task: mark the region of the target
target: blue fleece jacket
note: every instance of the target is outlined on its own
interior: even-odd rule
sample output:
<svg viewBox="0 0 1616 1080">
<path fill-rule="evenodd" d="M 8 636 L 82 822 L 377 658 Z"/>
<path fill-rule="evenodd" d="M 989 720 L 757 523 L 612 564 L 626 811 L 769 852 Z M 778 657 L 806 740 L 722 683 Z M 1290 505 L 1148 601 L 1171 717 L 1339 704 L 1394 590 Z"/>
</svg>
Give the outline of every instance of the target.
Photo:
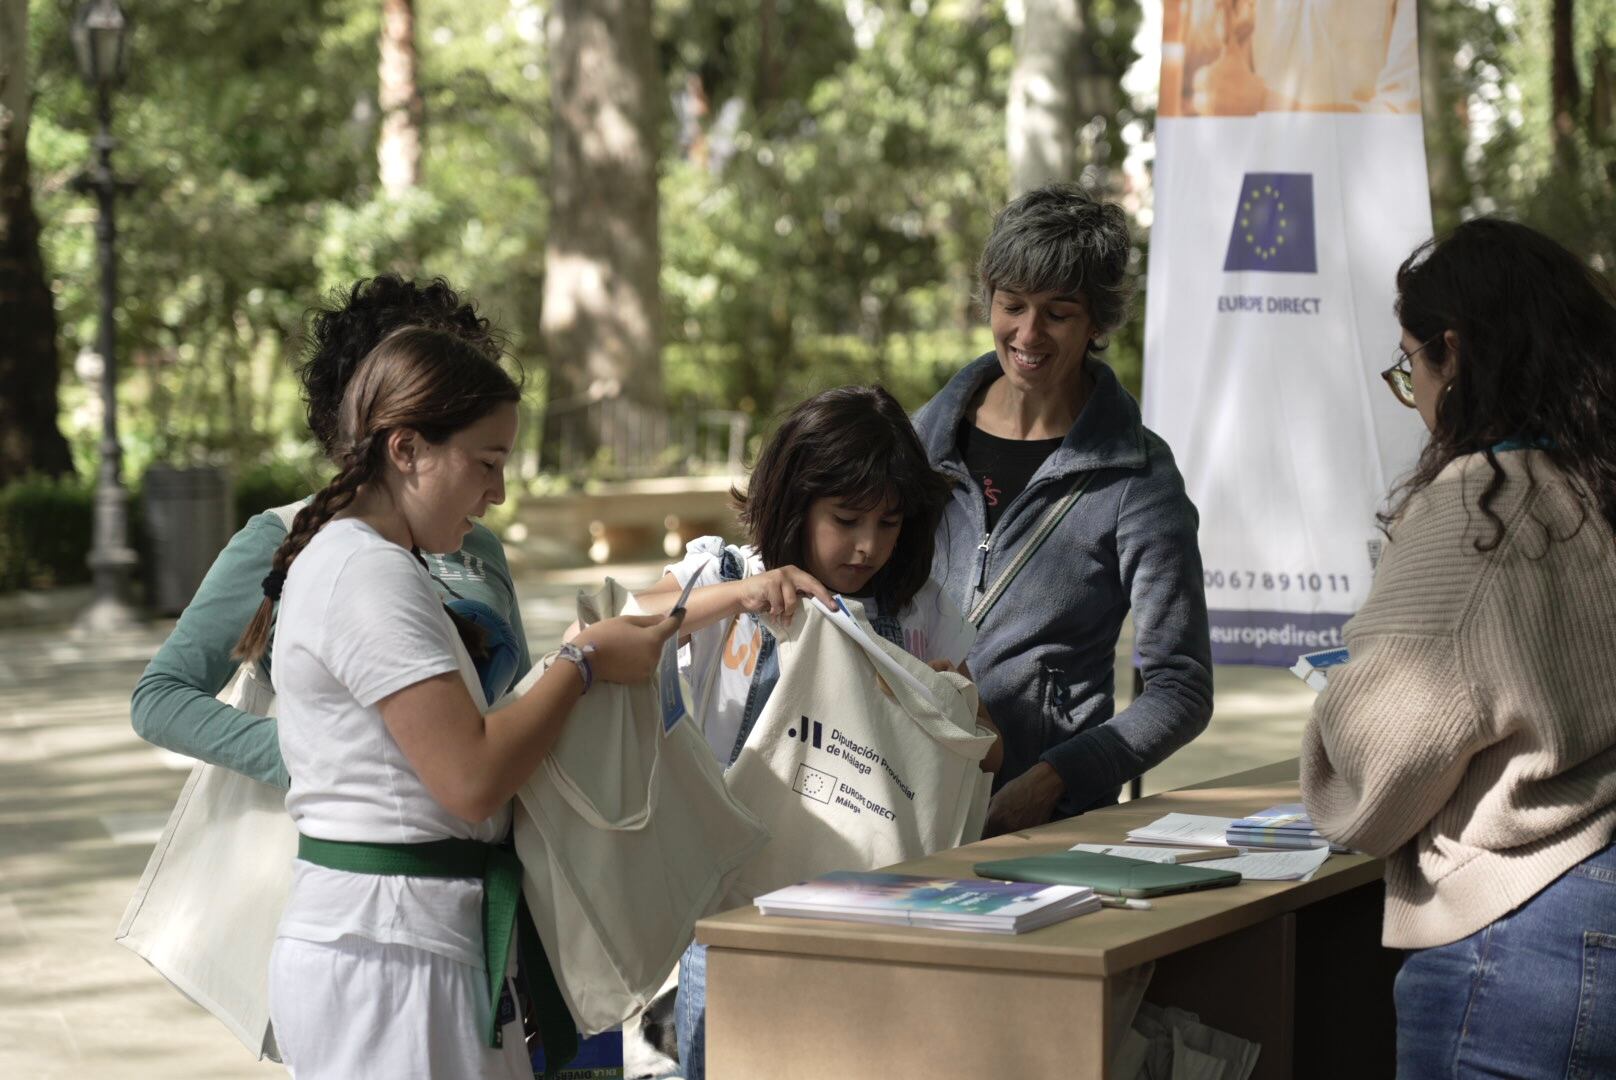
<svg viewBox="0 0 1616 1080">
<path fill-rule="evenodd" d="M 1069 492 L 1080 473 L 1094 473 L 1076 504 L 986 615 L 968 661 L 985 703 L 1004 734 L 1005 760 L 997 782 L 1001 785 L 1044 759 L 1066 783 L 1055 815 L 1066 816 L 1117 801 L 1122 784 L 1164 760 L 1206 728 L 1213 707 L 1210 644 L 1197 535 L 1198 517 L 1165 441 L 1144 427 L 1137 402 L 1099 360 L 1086 362 L 1095 389 L 1064 441 L 1002 514 L 990 536 L 983 493 L 967 471 L 958 449 L 958 430 L 983 389 L 1003 372 L 993 352 L 968 365 L 914 416 L 915 425 L 933 463 L 957 482 L 938 532 L 934 577 L 966 612 L 1013 559 L 1047 507 Z M 1114 659 L 1121 626 L 1131 606 L 1134 616 L 1135 648 L 1145 681 L 1144 693 L 1118 715 L 1114 703 Z"/>
</svg>

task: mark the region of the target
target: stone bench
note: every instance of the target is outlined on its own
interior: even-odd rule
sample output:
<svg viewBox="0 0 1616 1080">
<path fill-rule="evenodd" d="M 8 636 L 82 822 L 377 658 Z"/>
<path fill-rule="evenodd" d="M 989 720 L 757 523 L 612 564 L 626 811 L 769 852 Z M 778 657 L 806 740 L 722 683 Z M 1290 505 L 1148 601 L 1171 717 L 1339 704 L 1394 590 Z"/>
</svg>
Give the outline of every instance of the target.
<svg viewBox="0 0 1616 1080">
<path fill-rule="evenodd" d="M 601 564 L 640 558 L 679 557 L 689 539 L 713 533 L 737 542 L 742 533 L 730 503 L 730 487 L 744 483 L 745 477 L 722 475 L 590 483 L 584 490 L 560 494 L 523 497 L 514 521 L 505 531 L 506 549 L 512 561 L 543 565 Z"/>
</svg>

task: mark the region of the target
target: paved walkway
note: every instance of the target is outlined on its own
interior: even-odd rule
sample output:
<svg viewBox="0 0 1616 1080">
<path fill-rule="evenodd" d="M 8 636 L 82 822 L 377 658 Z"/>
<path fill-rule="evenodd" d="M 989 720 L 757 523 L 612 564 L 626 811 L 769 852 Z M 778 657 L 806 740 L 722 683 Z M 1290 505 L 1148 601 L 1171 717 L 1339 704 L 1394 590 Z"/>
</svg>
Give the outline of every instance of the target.
<svg viewBox="0 0 1616 1080">
<path fill-rule="evenodd" d="M 128 698 L 134 682 L 172 623 L 158 623 L 116 640 L 73 641 L 59 620 L 68 613 L 45 603 L 22 619 L 14 607 L 0 615 L 0 852 L 0 1077 L 39 1080 L 51 1078 L 242 1078 L 286 1075 L 278 1066 L 255 1062 L 222 1026 L 174 992 L 138 958 L 112 942 L 112 935 L 190 764 L 141 742 L 128 726 Z M 1146 778 L 1147 793 L 1293 756 L 1312 693 L 1283 671 L 1229 668 L 1218 670 L 1217 714 L 1207 734 Z M 520 582 L 525 625 L 533 642 L 553 641 L 572 616 L 576 588 L 599 579 L 598 569 L 536 574 Z M 613 573 L 632 586 L 649 581 L 654 565 L 614 568 Z M 1118 686 L 1130 685 L 1120 667 Z"/>
</svg>

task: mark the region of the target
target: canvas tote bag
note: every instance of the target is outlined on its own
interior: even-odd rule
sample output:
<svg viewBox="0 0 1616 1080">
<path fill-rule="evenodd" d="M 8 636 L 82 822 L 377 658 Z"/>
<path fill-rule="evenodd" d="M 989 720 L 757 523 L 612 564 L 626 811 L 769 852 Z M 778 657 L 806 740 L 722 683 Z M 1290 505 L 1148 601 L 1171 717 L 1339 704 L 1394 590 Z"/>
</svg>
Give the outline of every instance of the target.
<svg viewBox="0 0 1616 1080">
<path fill-rule="evenodd" d="M 278 922 L 290 888 L 298 834 L 285 808 L 285 792 L 222 767 L 200 763 L 192 769 L 117 930 L 114 940 L 141 956 L 181 992 L 219 1019 L 254 1055 L 280 1061 L 269 1023 L 267 969 Z M 217 698 L 226 704 L 262 716 L 274 716 L 274 694 L 259 664 L 243 664 Z"/>
<path fill-rule="evenodd" d="M 582 1034 L 591 1035 L 617 1026 L 655 998 L 692 937 L 695 921 L 717 909 L 740 865 L 764 845 L 768 832 L 729 792 L 706 742 L 688 714 L 677 674 L 677 636 L 665 647 L 658 678 L 635 686 L 599 682 L 576 704 L 554 748 L 516 798 L 515 842 L 524 870 L 524 892 L 561 989 Z M 580 596 L 580 626 L 621 613 L 632 602 L 620 585 L 609 579 L 599 594 Z M 520 693 L 538 677 L 537 669 L 512 693 Z"/>
<path fill-rule="evenodd" d="M 116 931 L 114 940 L 142 957 L 182 993 L 220 1020 L 256 1057 L 280 1061 L 269 1022 L 267 968 L 278 922 L 289 892 L 298 834 L 285 809 L 285 792 L 222 767 L 200 763 L 192 769 Z M 242 664 L 216 699 L 259 716 L 274 716 L 274 692 L 261 664 Z M 289 531 L 302 501 L 272 509 Z"/>
<path fill-rule="evenodd" d="M 977 729 L 975 685 L 955 673 L 939 673 L 878 635 L 855 600 L 833 611 L 814 601 L 804 603 L 790 625 L 771 623 L 780 661 L 780 679 L 725 779 L 731 792 L 769 827 L 772 841 L 742 869 L 732 901 L 747 904 L 757 895 L 834 870 L 874 868 L 948 849 L 979 837 L 991 777 L 978 767 L 995 738 Z"/>
</svg>

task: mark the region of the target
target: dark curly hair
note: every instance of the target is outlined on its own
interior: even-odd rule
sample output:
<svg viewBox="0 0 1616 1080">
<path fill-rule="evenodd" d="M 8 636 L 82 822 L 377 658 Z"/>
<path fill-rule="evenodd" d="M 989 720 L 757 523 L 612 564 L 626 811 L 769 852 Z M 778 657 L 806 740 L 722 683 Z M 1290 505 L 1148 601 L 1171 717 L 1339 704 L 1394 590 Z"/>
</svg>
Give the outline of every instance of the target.
<svg viewBox="0 0 1616 1080">
<path fill-rule="evenodd" d="M 1126 217 L 1120 206 L 1100 200 L 1075 184 L 1056 183 L 1031 190 L 1012 201 L 998 213 L 977 267 L 979 283 L 977 302 L 985 313 L 999 288 L 1023 294 L 1054 292 L 1064 295 L 1082 294 L 1095 329 L 1104 337 L 1121 327 L 1127 319 L 1134 289 L 1127 271 L 1131 243 Z M 1103 350 L 1104 344 L 1094 343 L 1089 351 Z"/>
<path fill-rule="evenodd" d="M 899 610 L 909 603 L 930 578 L 934 551 L 934 537 L 952 488 L 949 479 L 932 467 L 907 415 L 893 396 L 881 386 L 847 386 L 824 391 L 794 406 L 759 454 L 745 494 L 732 490 L 732 498 L 751 544 L 767 568 L 806 564 L 805 525 L 810 504 L 820 497 L 842 498 L 848 505 L 865 509 L 893 500 L 903 521 L 892 556 L 870 581 L 870 592 Z"/>
<path fill-rule="evenodd" d="M 299 510 L 287 535 L 272 556 L 271 575 L 284 583 L 288 569 L 321 528 L 351 503 L 363 485 L 374 482 L 385 473 L 388 436 L 399 428 L 415 429 L 428 443 L 440 443 L 491 413 L 499 404 L 520 402 L 520 384 L 489 352 L 453 332 L 422 326 L 405 326 L 388 335 L 370 352 L 346 366 L 355 376 L 342 401 L 332 456 L 339 472 Z M 233 657 L 251 662 L 260 658 L 269 646 L 278 592 L 271 593 L 267 577 L 265 597 L 231 653 Z M 451 609 L 448 613 L 474 659 L 487 654 L 483 630 Z"/>
<path fill-rule="evenodd" d="M 1439 372 L 1453 356 L 1456 370 L 1437 402 L 1434 428 L 1411 476 L 1399 485 L 1381 522 L 1388 526 L 1406 509 L 1409 499 L 1432 482 L 1448 463 L 1463 455 L 1482 453 L 1493 471 L 1478 503 L 1495 530 L 1491 539 L 1476 541 L 1479 550 L 1492 550 L 1501 540 L 1505 526 L 1492 507 L 1505 478 L 1492 447 L 1508 439 L 1535 443 L 1584 496 L 1610 529 L 1616 532 L 1616 290 L 1559 243 L 1524 225 L 1495 218 L 1476 218 L 1418 247 L 1398 269 L 1396 312 L 1402 328 L 1419 341 L 1439 340 L 1450 330 L 1457 340 L 1454 350 L 1427 349 L 1414 361 Z"/>
<path fill-rule="evenodd" d="M 308 425 L 327 457 L 334 456 L 342 396 L 359 363 L 388 335 L 403 326 L 418 326 L 450 333 L 496 361 L 503 355 L 505 342 L 502 334 L 440 276 L 423 285 L 390 273 L 356 281 L 350 288 L 336 290 L 311 314 L 299 376 L 303 386 Z"/>
</svg>

